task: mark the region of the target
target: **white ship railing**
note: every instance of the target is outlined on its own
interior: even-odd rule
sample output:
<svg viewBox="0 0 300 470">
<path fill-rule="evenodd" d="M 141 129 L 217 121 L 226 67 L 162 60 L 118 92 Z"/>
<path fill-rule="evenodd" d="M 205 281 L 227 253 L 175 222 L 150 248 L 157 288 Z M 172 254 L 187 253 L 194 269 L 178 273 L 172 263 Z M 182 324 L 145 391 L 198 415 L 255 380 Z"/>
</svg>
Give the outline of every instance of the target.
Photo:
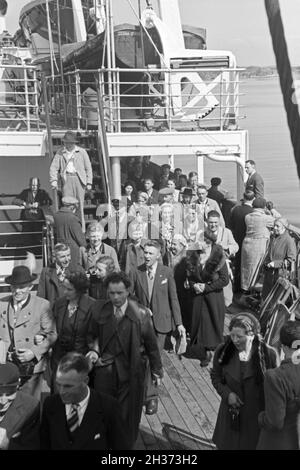
<svg viewBox="0 0 300 470">
<path fill-rule="evenodd" d="M 245 69 L 238 68 L 234 69 L 222 68 L 126 69 L 110 69 L 76 70 L 64 74 L 64 88 L 62 85 L 61 76 L 47 77 L 48 100 L 51 114 L 58 119 L 65 115 L 69 127 L 80 130 L 97 127 L 98 118 L 97 93 L 100 93 L 103 104 L 106 127 L 107 132 L 149 131 L 169 131 L 189 129 L 194 130 L 235 130 L 240 128 L 240 122 L 244 117 L 244 108 L 239 99 L 243 95 L 240 91 L 240 72 Z"/>
<path fill-rule="evenodd" d="M 1 64 L 0 69 L 0 131 L 19 130 L 30 132 L 34 130 L 40 130 L 40 121 L 39 117 L 40 111 L 40 81 L 38 80 L 37 71 L 34 67 L 21 65 L 15 65 Z"/>
</svg>

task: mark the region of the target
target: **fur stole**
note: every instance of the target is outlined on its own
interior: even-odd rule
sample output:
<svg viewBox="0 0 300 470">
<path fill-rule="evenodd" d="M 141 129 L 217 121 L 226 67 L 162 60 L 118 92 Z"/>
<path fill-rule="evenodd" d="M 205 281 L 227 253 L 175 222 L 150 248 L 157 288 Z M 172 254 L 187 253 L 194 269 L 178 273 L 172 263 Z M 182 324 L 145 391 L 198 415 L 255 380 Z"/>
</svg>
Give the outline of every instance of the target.
<svg viewBox="0 0 300 470">
<path fill-rule="evenodd" d="M 223 267 L 226 262 L 226 258 L 222 247 L 215 243 L 212 247 L 211 253 L 202 270 L 199 263 L 199 255 L 196 251 L 192 252 L 187 261 L 187 265 L 188 275 L 192 277 L 200 280 L 200 282 L 207 283 L 213 281 L 218 274 L 218 271 Z"/>
</svg>

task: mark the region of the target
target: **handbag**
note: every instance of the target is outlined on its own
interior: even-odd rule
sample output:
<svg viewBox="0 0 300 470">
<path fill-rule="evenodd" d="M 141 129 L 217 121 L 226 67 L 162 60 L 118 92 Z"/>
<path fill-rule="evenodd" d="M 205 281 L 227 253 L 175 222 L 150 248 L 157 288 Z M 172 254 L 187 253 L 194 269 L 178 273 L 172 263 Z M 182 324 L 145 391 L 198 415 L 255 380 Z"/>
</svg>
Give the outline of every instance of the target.
<svg viewBox="0 0 300 470">
<path fill-rule="evenodd" d="M 239 408 L 231 406 L 229 406 L 228 411 L 229 411 L 230 419 L 230 425 L 231 429 L 235 431 L 239 431 L 240 427 L 240 412 Z"/>
</svg>

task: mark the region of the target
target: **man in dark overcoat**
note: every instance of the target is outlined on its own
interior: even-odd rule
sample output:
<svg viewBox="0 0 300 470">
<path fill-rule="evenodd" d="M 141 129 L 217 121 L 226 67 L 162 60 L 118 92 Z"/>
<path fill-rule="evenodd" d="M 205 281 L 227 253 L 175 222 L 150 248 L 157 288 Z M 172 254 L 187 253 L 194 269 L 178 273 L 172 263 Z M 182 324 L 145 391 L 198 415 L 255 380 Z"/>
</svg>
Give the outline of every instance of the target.
<svg viewBox="0 0 300 470">
<path fill-rule="evenodd" d="M 80 263 L 80 247 L 86 247 L 86 240 L 82 230 L 82 227 L 79 219 L 76 214 L 78 202 L 76 198 L 70 196 L 66 196 L 62 198 L 63 207 L 58 211 L 54 215 L 54 220 L 56 232 L 56 242 L 66 242 L 70 246 L 71 252 L 71 257 L 74 263 Z"/>
<path fill-rule="evenodd" d="M 137 437 L 143 402 L 146 364 L 148 359 L 153 382 L 159 384 L 163 373 L 161 359 L 154 332 L 148 312 L 144 309 L 140 308 L 136 302 L 127 299 L 130 293 L 130 281 L 125 273 L 111 273 L 106 279 L 107 292 L 110 300 L 101 307 L 97 302 L 92 309 L 95 321 L 91 325 L 90 346 L 93 350 L 87 353 L 87 357 L 95 364 L 95 377 L 94 386 L 96 390 L 114 396 L 121 403 L 122 412 L 129 429 L 132 447 Z"/>
</svg>

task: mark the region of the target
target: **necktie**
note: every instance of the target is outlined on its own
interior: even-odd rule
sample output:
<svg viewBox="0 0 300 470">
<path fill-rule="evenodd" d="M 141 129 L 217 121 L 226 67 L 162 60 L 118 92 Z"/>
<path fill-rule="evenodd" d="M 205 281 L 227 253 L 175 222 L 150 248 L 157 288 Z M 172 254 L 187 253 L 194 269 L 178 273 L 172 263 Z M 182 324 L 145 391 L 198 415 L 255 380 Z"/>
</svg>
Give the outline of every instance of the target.
<svg viewBox="0 0 300 470">
<path fill-rule="evenodd" d="M 148 277 L 151 282 L 154 278 L 153 272 L 153 268 L 151 267 L 150 266 L 147 270 Z"/>
<path fill-rule="evenodd" d="M 121 320 L 122 316 L 123 318 L 123 313 L 121 309 L 122 308 L 117 307 L 115 312 L 115 316 L 117 320 Z"/>
<path fill-rule="evenodd" d="M 22 306 L 20 302 L 16 302 L 18 303 L 14 304 L 14 326 L 15 326 L 17 321 L 18 315 L 18 314 L 22 308 Z"/>
<path fill-rule="evenodd" d="M 70 433 L 73 433 L 79 426 L 79 421 L 78 410 L 79 404 L 72 404 L 71 407 L 71 412 L 69 417 L 67 421 L 68 426 Z"/>
</svg>

